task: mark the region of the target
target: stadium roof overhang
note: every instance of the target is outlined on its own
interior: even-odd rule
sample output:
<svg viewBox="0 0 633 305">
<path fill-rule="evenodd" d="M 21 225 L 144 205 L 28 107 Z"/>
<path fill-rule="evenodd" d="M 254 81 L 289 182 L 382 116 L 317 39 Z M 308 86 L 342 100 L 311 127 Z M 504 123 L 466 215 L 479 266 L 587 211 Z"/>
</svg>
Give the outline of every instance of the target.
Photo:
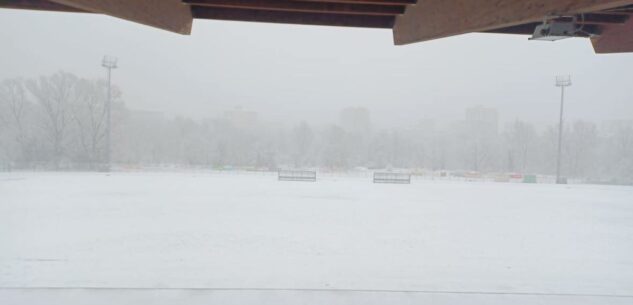
<svg viewBox="0 0 633 305">
<path fill-rule="evenodd" d="M 207 19 L 338 26 L 393 29 L 395 44 L 399 45 L 430 40 L 474 32 L 518 34 L 532 34 L 537 26 L 545 19 L 565 21 L 572 18 L 580 29 L 572 35 L 590 38 L 597 53 L 633 52 L 633 0 L 0 0 L 0 7 L 54 11 L 101 13 L 182 34 L 190 34 L 193 19 Z"/>
</svg>

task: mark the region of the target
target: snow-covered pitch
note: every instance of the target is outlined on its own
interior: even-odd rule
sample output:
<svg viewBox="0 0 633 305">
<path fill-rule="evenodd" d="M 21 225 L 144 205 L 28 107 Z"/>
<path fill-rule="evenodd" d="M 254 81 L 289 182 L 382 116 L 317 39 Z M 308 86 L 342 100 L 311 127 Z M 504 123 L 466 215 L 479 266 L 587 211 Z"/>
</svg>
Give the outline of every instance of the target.
<svg viewBox="0 0 633 305">
<path fill-rule="evenodd" d="M 421 181 L 406 185 L 372 184 L 370 179 L 325 177 L 314 183 L 277 181 L 276 176 L 189 173 L 26 173 L 0 173 L 0 287 L 0 304 L 63 303 L 75 298 L 91 304 L 132 304 L 141 300 L 162 304 L 210 304 L 387 304 L 633 304 L 633 187 Z M 95 290 L 55 290 L 59 288 L 103 288 Z M 105 288 L 142 288 L 112 291 Z M 156 292 L 144 288 L 166 288 Z M 197 290 L 180 290 L 175 288 L 201 288 Z"/>
</svg>

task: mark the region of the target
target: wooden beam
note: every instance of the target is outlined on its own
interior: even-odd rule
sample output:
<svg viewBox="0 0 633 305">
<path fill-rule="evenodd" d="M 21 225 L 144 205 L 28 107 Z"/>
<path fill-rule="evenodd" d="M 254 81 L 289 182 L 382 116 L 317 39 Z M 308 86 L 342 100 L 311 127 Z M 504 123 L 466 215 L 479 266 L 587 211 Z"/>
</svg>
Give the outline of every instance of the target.
<svg viewBox="0 0 633 305">
<path fill-rule="evenodd" d="M 533 35 L 535 28 L 542 23 L 537 22 L 535 23 L 530 23 L 508 27 L 490 30 L 483 32 L 485 33 L 508 34 Z M 597 34 L 601 33 L 601 28 L 597 25 L 592 24 L 588 24 L 583 26 L 583 31 L 575 34 L 575 37 L 590 37 L 589 33 L 593 34 Z"/>
<path fill-rule="evenodd" d="M 423 0 L 417 5 L 408 7 L 404 15 L 396 17 L 394 28 L 394 43 L 399 45 L 435 39 L 473 32 L 485 31 L 539 21 L 549 15 L 560 15 L 593 12 L 633 4 L 633 0 Z"/>
<path fill-rule="evenodd" d="M 612 12 L 619 13 L 633 13 L 633 5 L 629 5 L 627 6 L 610 9 L 601 12 L 604 13 Z"/>
<path fill-rule="evenodd" d="M 72 7 L 56 3 L 51 2 L 46 0 L 0 0 L 0 8 L 18 9 L 39 10 L 45 11 L 68 12 L 86 12 L 86 11 Z"/>
<path fill-rule="evenodd" d="M 364 4 L 336 3 L 281 0 L 182 0 L 187 4 L 197 6 L 214 7 L 237 8 L 282 11 L 301 12 L 353 14 L 370 15 L 384 15 L 391 16 L 403 14 L 405 9 L 405 5 L 386 5 Z"/>
<path fill-rule="evenodd" d="M 307 2 L 318 2 L 341 3 L 346 3 L 365 4 L 388 5 L 408 5 L 417 3 L 418 0 L 296 0 L 294 1 Z M 424 0 L 419 0 L 422 1 Z"/>
<path fill-rule="evenodd" d="M 583 16 L 577 19 L 577 23 L 582 24 L 596 24 L 600 25 L 617 24 L 625 24 L 630 18 L 630 16 L 625 14 L 611 14 L 593 13 L 588 14 L 583 14 Z"/>
<path fill-rule="evenodd" d="M 104 14 L 139 23 L 166 30 L 181 34 L 190 34 L 193 20 L 189 6 L 183 3 L 179 0 L 51 0 L 52 2 L 92 12 Z"/>
<path fill-rule="evenodd" d="M 267 11 L 246 9 L 224 8 L 211 8 L 192 6 L 193 18 L 223 20 L 261 22 L 294 24 L 319 25 L 353 27 L 382 28 L 392 28 L 394 19 L 394 16 L 380 16 L 362 15 L 295 12 Z"/>
<path fill-rule="evenodd" d="M 633 18 L 630 18 L 624 25 L 612 25 L 604 26 L 601 35 L 598 36 L 591 39 L 595 52 L 599 54 L 633 52 Z"/>
</svg>

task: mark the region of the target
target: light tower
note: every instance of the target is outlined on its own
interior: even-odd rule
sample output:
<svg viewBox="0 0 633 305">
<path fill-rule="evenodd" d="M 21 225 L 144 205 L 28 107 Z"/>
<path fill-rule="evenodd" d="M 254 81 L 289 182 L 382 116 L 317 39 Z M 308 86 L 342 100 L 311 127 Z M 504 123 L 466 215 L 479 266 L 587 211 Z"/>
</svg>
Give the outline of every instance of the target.
<svg viewBox="0 0 633 305">
<path fill-rule="evenodd" d="M 565 92 L 565 88 L 572 85 L 571 78 L 568 74 L 567 76 L 556 76 L 556 86 L 561 88 L 560 114 L 559 123 L 558 146 L 557 159 L 556 182 L 558 184 L 565 184 L 566 182 L 561 177 L 561 169 L 562 147 L 563 121 L 564 102 Z"/>
<path fill-rule="evenodd" d="M 105 171 L 109 172 L 111 167 L 111 103 L 112 105 L 111 96 L 111 75 L 112 69 L 117 69 L 117 58 L 109 56 L 104 56 L 102 62 L 102 66 L 107 69 L 107 89 L 106 112 L 106 130 L 105 165 Z"/>
</svg>

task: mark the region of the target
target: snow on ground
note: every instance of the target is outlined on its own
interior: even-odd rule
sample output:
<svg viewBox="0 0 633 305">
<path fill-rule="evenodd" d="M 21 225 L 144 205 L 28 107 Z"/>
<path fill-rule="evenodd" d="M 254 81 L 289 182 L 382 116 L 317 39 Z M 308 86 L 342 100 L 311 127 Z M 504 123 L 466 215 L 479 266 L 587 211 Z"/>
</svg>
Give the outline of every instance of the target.
<svg viewBox="0 0 633 305">
<path fill-rule="evenodd" d="M 633 292 L 633 188 L 609 186 L 521 184 L 417 181 L 410 185 L 373 184 L 368 179 L 327 177 L 316 182 L 278 182 L 275 176 L 185 173 L 1 173 L 0 178 L 0 288 L 0 304 L 31 304 L 44 299 L 48 304 L 65 303 L 68 298 L 79 298 L 91 304 L 102 304 L 96 300 L 126 299 L 130 304 L 158 296 L 163 304 L 174 304 L 174 300 L 186 296 L 188 305 L 208 302 L 246 304 L 277 304 L 292 300 L 305 304 L 397 303 L 402 304 L 490 304 L 495 302 L 521 304 L 631 304 Z M 14 289 L 22 287 L 135 288 L 224 288 L 228 290 L 98 290 Z M 240 290 L 235 289 L 317 289 L 308 291 Z M 384 290 L 423 291 L 427 293 L 392 293 Z M 327 292 L 318 289 L 364 290 L 345 292 Z M 472 292 L 476 294 L 456 294 L 452 292 Z"/>
</svg>

